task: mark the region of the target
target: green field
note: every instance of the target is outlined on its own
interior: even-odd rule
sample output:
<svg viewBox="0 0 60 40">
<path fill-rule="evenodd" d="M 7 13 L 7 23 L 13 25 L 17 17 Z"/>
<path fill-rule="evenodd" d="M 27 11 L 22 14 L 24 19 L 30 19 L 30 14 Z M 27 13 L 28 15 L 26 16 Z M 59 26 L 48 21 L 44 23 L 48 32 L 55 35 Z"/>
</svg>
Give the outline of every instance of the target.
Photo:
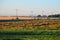
<svg viewBox="0 0 60 40">
<path fill-rule="evenodd" d="M 60 30 L 43 30 L 35 28 L 36 29 L 25 29 L 15 30 L 11 31 L 13 30 L 8 31 L 10 30 L 0 30 L 0 40 L 60 40 Z"/>
<path fill-rule="evenodd" d="M 0 40 L 60 40 L 60 36 L 44 36 L 40 35 L 42 36 L 36 35 L 37 36 L 29 35 L 31 36 L 26 35 L 25 37 L 19 37 L 21 36 L 14 38 L 16 37 L 8 37 L 10 38 L 6 37 L 0 38 Z"/>
</svg>

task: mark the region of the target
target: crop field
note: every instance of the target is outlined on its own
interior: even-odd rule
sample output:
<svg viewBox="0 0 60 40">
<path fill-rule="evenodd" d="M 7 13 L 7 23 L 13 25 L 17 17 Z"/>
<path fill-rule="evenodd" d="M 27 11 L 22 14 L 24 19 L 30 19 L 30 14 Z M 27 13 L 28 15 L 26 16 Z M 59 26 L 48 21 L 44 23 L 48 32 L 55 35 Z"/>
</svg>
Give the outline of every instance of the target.
<svg viewBox="0 0 60 40">
<path fill-rule="evenodd" d="M 11 30 L 15 30 L 16 29 L 17 30 L 25 28 L 29 29 L 33 28 L 46 29 L 60 29 L 60 19 L 32 19 L 34 20 L 26 21 L 27 20 L 23 21 L 13 22 L 0 22 L 0 29 L 6 30 L 4 29 Z"/>
<path fill-rule="evenodd" d="M 0 22 L 0 40 L 60 40 L 60 19 L 32 19 L 34 20 L 31 20 L 27 21 L 29 20 L 15 22 Z"/>
</svg>

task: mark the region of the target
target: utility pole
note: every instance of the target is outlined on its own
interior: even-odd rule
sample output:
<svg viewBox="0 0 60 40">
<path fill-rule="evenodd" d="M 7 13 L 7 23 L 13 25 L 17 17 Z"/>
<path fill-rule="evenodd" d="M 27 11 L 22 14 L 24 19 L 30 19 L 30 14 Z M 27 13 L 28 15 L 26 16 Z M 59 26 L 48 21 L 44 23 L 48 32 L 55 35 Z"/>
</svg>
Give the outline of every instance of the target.
<svg viewBox="0 0 60 40">
<path fill-rule="evenodd" d="M 16 18 L 18 21 L 18 9 L 16 9 Z"/>
</svg>

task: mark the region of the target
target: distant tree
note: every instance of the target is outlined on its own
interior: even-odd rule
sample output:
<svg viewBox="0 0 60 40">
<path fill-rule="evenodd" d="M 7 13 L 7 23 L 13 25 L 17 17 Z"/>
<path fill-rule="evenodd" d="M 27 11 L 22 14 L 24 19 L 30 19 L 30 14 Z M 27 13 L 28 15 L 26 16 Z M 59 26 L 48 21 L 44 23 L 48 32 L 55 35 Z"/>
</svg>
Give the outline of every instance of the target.
<svg viewBox="0 0 60 40">
<path fill-rule="evenodd" d="M 41 16 L 44 17 L 48 17 L 45 15 Z"/>
<path fill-rule="evenodd" d="M 37 15 L 37 17 L 41 17 L 41 15 Z"/>
<path fill-rule="evenodd" d="M 56 14 L 54 15 L 50 15 L 47 17 L 60 17 L 60 14 Z"/>
</svg>

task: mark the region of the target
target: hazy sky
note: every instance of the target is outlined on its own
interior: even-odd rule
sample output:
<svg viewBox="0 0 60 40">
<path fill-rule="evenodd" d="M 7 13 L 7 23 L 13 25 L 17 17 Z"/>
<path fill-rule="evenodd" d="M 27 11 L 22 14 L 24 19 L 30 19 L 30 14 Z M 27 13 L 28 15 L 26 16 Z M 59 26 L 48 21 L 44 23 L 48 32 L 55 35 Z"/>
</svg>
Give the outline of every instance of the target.
<svg viewBox="0 0 60 40">
<path fill-rule="evenodd" d="M 39 15 L 45 15 L 56 14 L 60 14 L 60 0 L 0 0 L 0 16 L 6 15 L 10 16 L 8 15 L 16 15 L 16 9 L 18 9 L 18 15 L 21 16 L 26 16 L 24 15 L 29 16 L 41 14 Z"/>
</svg>

